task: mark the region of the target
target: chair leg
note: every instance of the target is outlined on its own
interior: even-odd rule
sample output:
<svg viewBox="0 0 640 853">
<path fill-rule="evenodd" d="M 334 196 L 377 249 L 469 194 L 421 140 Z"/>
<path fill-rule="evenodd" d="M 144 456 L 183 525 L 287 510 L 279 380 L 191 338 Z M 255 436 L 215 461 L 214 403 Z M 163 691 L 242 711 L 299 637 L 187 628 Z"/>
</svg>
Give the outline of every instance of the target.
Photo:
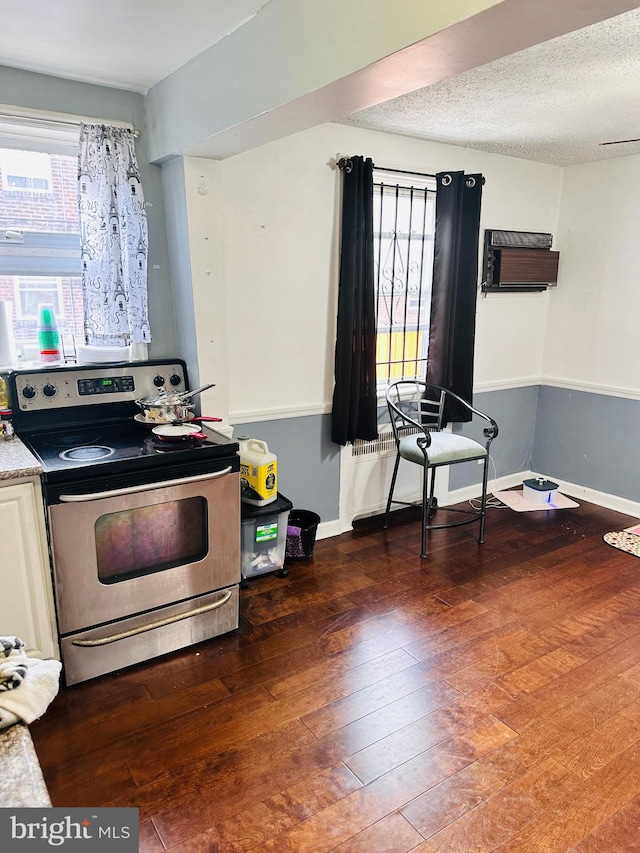
<svg viewBox="0 0 640 853">
<path fill-rule="evenodd" d="M 383 524 L 384 529 L 388 528 L 390 509 L 397 476 L 400 459 L 399 453 L 397 452 L 394 466 L 386 509 Z"/>
<path fill-rule="evenodd" d="M 483 479 L 481 503 L 481 508 L 480 527 L 478 540 L 479 544 L 483 544 L 484 540 L 484 533 L 486 514 L 487 488 L 488 486 L 488 468 L 489 456 L 487 455 L 484 462 Z"/>
<path fill-rule="evenodd" d="M 430 482 L 429 503 L 429 507 L 428 520 L 431 520 L 435 512 L 437 505 L 437 501 L 434 496 L 435 488 L 435 481 L 436 469 L 432 468 L 430 471 Z"/>
<path fill-rule="evenodd" d="M 422 509 L 421 544 L 421 553 L 420 555 L 423 559 L 427 557 L 426 550 L 426 544 L 427 526 L 431 507 L 428 496 L 429 488 L 429 468 L 425 465 L 423 469 L 423 486 Z M 433 476 L 431 482 L 431 492 L 433 492 Z M 433 474 L 433 469 L 431 473 Z"/>
</svg>

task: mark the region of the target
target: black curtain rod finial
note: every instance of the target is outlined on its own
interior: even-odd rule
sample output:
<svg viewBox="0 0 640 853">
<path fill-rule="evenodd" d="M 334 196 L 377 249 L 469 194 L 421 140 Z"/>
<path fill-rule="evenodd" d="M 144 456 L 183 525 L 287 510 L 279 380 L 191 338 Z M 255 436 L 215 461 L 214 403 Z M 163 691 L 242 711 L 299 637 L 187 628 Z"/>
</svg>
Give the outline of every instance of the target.
<svg viewBox="0 0 640 853">
<path fill-rule="evenodd" d="M 351 159 L 346 157 L 340 157 L 336 164 L 338 168 L 346 173 L 350 173 L 353 168 L 353 164 Z"/>
</svg>

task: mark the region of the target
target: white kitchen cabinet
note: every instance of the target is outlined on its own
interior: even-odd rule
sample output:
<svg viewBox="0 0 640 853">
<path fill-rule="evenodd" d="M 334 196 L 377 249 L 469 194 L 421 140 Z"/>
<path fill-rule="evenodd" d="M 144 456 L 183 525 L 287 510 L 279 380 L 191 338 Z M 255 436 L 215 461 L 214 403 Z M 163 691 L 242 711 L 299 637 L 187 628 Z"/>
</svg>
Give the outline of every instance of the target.
<svg viewBox="0 0 640 853">
<path fill-rule="evenodd" d="M 0 485 L 0 635 L 14 635 L 23 639 L 29 649 L 38 650 L 45 657 L 59 658 L 51 576 L 49 565 L 41 487 L 37 477 L 5 481 L 8 485 Z"/>
</svg>

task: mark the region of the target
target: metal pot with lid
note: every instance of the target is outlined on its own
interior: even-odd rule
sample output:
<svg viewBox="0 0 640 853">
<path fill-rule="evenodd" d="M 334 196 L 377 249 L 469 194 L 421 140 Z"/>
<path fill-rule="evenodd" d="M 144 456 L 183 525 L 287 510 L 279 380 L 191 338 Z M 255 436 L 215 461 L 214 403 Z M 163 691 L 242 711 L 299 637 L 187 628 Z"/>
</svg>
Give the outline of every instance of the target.
<svg viewBox="0 0 640 853">
<path fill-rule="evenodd" d="M 192 397 L 215 386 L 211 383 L 194 390 L 180 393 L 176 392 L 161 392 L 157 395 L 144 398 L 135 401 L 142 411 L 142 417 L 147 423 L 162 424 L 170 424 L 192 419 L 194 407 L 193 403 L 188 402 Z"/>
</svg>

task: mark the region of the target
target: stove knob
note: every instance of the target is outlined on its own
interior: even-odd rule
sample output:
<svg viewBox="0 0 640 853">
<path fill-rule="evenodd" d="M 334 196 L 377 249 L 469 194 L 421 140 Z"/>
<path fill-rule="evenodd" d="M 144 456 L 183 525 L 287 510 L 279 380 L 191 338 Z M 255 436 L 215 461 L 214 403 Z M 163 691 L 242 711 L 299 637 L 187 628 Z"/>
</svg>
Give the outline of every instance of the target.
<svg viewBox="0 0 640 853">
<path fill-rule="evenodd" d="M 161 387 L 165 385 L 165 380 L 163 376 L 157 375 L 156 375 L 153 380 L 153 384 L 157 387 Z"/>
<path fill-rule="evenodd" d="M 171 375 L 170 380 L 171 385 L 176 386 L 181 384 L 182 380 L 181 376 L 176 373 L 175 373 Z"/>
<path fill-rule="evenodd" d="M 22 396 L 27 399 L 33 399 L 36 395 L 36 389 L 30 385 L 26 385 L 22 392 Z"/>
<path fill-rule="evenodd" d="M 43 394 L 47 397 L 54 397 L 57 392 L 57 388 L 48 382 L 43 388 Z"/>
</svg>

